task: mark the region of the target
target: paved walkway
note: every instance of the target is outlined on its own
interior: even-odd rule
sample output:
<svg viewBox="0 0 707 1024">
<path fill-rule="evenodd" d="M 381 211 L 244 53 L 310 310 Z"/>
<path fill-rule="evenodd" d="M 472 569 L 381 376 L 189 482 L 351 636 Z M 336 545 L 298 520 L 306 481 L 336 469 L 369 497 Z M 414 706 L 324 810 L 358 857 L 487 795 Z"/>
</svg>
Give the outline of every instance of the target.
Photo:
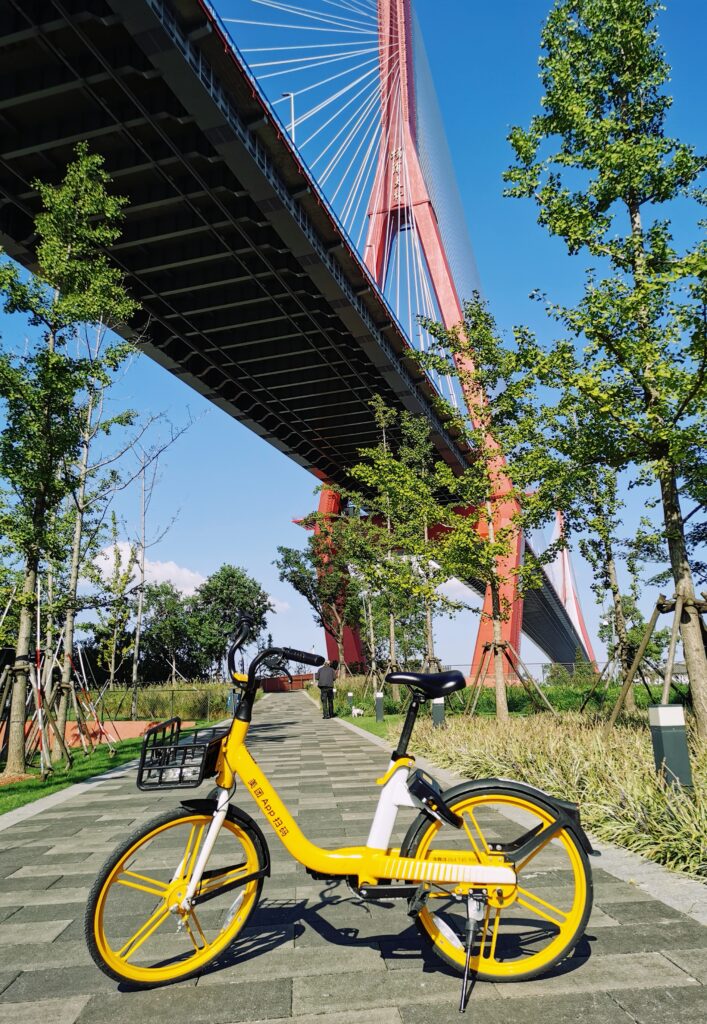
<svg viewBox="0 0 707 1024">
<path fill-rule="evenodd" d="M 304 1024 L 443 1024 L 468 1019 L 487 1024 L 596 1024 L 705 1024 L 707 1014 L 707 928 L 594 864 L 596 907 L 584 941 L 568 967 L 544 979 L 513 985 L 478 984 L 465 1019 L 458 1015 L 459 980 L 421 955 L 418 936 L 399 904 L 390 909 L 351 901 L 345 886 L 313 882 L 268 832 L 274 867 L 249 934 L 261 936 L 258 954 L 246 953 L 230 967 L 172 987 L 144 992 L 121 992 L 91 964 L 82 937 L 84 903 L 97 870 L 125 831 L 178 801 L 178 793 L 146 794 L 136 790 L 132 768 L 0 831 L 0 1024 L 143 1024 L 234 1024 L 241 1021 Z M 322 722 L 319 711 L 304 693 L 274 694 L 258 704 L 251 736 L 254 752 L 310 837 L 325 846 L 365 842 L 376 792 L 373 782 L 388 761 L 384 749 L 336 721 Z"/>
</svg>

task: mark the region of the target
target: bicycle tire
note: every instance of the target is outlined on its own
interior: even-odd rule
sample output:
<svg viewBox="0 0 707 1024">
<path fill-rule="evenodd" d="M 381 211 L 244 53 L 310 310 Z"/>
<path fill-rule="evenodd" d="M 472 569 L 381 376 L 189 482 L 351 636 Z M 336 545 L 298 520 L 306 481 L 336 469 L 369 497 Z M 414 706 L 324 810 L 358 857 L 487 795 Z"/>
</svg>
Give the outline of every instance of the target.
<svg viewBox="0 0 707 1024">
<path fill-rule="evenodd" d="M 240 845 L 246 858 L 243 876 L 252 879 L 245 882 L 241 903 L 234 912 L 231 920 L 208 944 L 194 907 L 187 917 L 195 919 L 205 945 L 193 954 L 150 967 L 127 962 L 147 939 L 139 939 L 140 929 L 132 937 L 137 944 L 121 957 L 107 934 L 105 916 L 109 898 L 116 887 L 127 885 L 130 890 L 141 890 L 164 904 L 158 924 L 149 937 L 170 919 L 165 908 L 168 902 L 167 890 L 176 880 L 166 883 L 157 878 L 128 871 L 125 866 L 147 850 L 159 836 L 164 836 L 181 825 L 190 826 L 189 837 L 193 836 L 195 828 L 207 828 L 212 819 L 211 814 L 196 812 L 185 807 L 164 812 L 136 829 L 110 854 L 94 882 L 87 901 L 84 923 L 85 937 L 89 951 L 96 965 L 109 977 L 137 988 L 151 988 L 198 975 L 228 949 L 246 925 L 259 901 L 265 874 L 270 869 L 267 844 L 258 826 L 248 814 L 231 805 L 216 843 L 231 836 Z M 218 876 L 208 883 L 210 900 L 213 893 L 226 899 L 239 888 L 238 879 L 225 876 L 226 884 L 218 886 Z M 184 874 L 180 884 L 185 888 L 196 858 L 194 853 L 189 872 Z M 191 939 L 193 930 L 188 919 L 184 926 Z M 164 867 L 168 877 L 173 867 Z M 133 894 L 120 890 L 121 897 Z M 184 914 L 172 916 L 182 921 Z M 187 863 L 186 850 L 181 863 Z M 237 904 L 239 896 L 237 892 L 233 905 Z"/>
<path fill-rule="evenodd" d="M 566 912 L 530 892 L 531 900 L 516 894 L 505 910 L 487 905 L 486 914 L 470 966 L 478 979 L 499 982 L 519 982 L 538 977 L 568 957 L 582 938 L 591 913 L 593 898 L 593 883 L 587 854 L 578 836 L 569 828 L 562 828 L 546 846 L 554 842 L 553 853 L 563 850 L 569 863 L 574 891 Z M 482 780 L 462 784 L 444 794 L 445 802 L 455 814 L 468 817 L 469 811 L 484 807 L 488 810 L 522 811 L 546 824 L 553 822 L 555 815 L 550 804 L 520 788 L 515 788 L 512 782 L 493 785 Z M 497 961 L 495 957 L 500 929 L 500 916 L 514 906 L 553 922 L 557 931 L 544 948 L 526 957 Z M 428 902 L 416 917 L 416 924 L 425 944 L 452 970 L 463 974 L 465 958 L 462 928 L 455 929 L 445 918 L 432 912 Z M 413 822 L 402 844 L 401 857 L 426 857 L 442 826 L 423 814 Z M 470 854 L 472 861 L 494 863 L 482 850 Z M 515 934 L 507 948 L 517 950 L 522 944 Z M 488 936 L 491 909 L 494 913 L 493 934 Z M 501 827 L 511 829 L 511 818 L 501 822 Z M 450 839 L 451 832 L 447 827 L 444 832 L 445 841 Z M 524 867 L 524 863 L 517 872 L 520 881 Z M 517 831 L 525 830 L 526 825 L 516 825 Z M 519 892 L 529 892 L 519 884 Z M 471 830 L 465 821 L 466 834 Z M 463 910 L 463 903 L 456 906 Z M 488 850 L 496 844 L 488 844 Z"/>
</svg>

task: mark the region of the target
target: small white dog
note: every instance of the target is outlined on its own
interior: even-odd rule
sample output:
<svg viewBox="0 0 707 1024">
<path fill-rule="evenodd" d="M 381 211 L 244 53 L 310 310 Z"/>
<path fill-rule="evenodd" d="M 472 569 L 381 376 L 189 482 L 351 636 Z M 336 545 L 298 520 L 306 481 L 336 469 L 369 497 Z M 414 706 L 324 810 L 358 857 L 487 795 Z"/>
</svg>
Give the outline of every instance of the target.
<svg viewBox="0 0 707 1024">
<path fill-rule="evenodd" d="M 356 707 L 352 707 L 351 712 L 353 718 L 360 717 L 364 716 L 364 709 Z"/>
</svg>

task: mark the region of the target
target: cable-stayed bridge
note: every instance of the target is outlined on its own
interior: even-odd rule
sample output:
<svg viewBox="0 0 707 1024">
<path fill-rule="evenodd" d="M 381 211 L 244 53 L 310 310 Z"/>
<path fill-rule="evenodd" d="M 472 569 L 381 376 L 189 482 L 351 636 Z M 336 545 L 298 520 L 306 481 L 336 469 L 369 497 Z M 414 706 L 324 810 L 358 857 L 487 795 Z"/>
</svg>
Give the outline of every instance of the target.
<svg viewBox="0 0 707 1024">
<path fill-rule="evenodd" d="M 125 230 L 112 251 L 145 315 L 123 333 L 145 337 L 150 356 L 325 482 L 341 482 L 360 448 L 377 440 L 369 402 L 373 395 L 428 418 L 437 452 L 450 464 L 463 465 L 467 457 L 453 430 L 433 409 L 435 391 L 461 404 L 451 378 L 427 378 L 410 357 L 410 348 L 427 344 L 417 314 L 458 323 L 463 299 L 478 283 L 419 31 L 406 0 L 221 0 L 218 12 L 203 0 L 0 0 L 0 245 L 29 268 L 34 259 L 35 178 L 58 179 L 81 138 L 102 154 L 119 191 L 129 197 Z M 585 645 L 576 599 L 562 598 L 548 576 L 544 588 L 516 602 L 507 635 L 518 643 L 521 627 L 553 660 L 569 662 Z"/>
</svg>

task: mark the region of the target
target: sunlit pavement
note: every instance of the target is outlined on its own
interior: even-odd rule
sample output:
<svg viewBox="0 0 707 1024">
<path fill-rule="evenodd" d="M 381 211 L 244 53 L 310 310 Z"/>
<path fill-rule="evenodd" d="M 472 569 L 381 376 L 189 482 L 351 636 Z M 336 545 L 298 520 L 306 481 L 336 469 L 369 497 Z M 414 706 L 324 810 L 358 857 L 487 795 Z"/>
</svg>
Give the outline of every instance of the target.
<svg viewBox="0 0 707 1024">
<path fill-rule="evenodd" d="M 83 941 L 83 909 L 93 878 L 116 843 L 139 823 L 178 803 L 179 793 L 147 794 L 136 790 L 133 769 L 87 787 L 0 832 L 0 1024 L 99 1024 L 180 1024 L 293 1021 L 321 1024 L 435 1024 L 463 1020 L 458 1013 L 459 979 L 421 952 L 418 935 L 401 904 L 360 904 L 345 886 L 313 881 L 265 827 L 274 867 L 251 925 L 220 966 L 191 981 L 147 992 L 122 991 L 93 965 Z M 478 984 L 472 993 L 467 1018 L 487 1024 L 590 1024 L 705 1024 L 707 1011 L 707 927 L 598 865 L 594 863 L 595 909 L 584 940 L 570 960 L 546 978 L 519 984 Z M 374 782 L 388 763 L 386 751 L 336 720 L 326 721 L 306 693 L 272 694 L 256 705 L 250 747 L 310 839 L 328 847 L 365 841 L 377 793 Z M 241 791 L 235 800 L 257 816 L 249 796 Z M 402 838 L 411 814 L 402 816 L 396 840 Z M 638 875 L 643 862 L 634 858 Z"/>
</svg>

